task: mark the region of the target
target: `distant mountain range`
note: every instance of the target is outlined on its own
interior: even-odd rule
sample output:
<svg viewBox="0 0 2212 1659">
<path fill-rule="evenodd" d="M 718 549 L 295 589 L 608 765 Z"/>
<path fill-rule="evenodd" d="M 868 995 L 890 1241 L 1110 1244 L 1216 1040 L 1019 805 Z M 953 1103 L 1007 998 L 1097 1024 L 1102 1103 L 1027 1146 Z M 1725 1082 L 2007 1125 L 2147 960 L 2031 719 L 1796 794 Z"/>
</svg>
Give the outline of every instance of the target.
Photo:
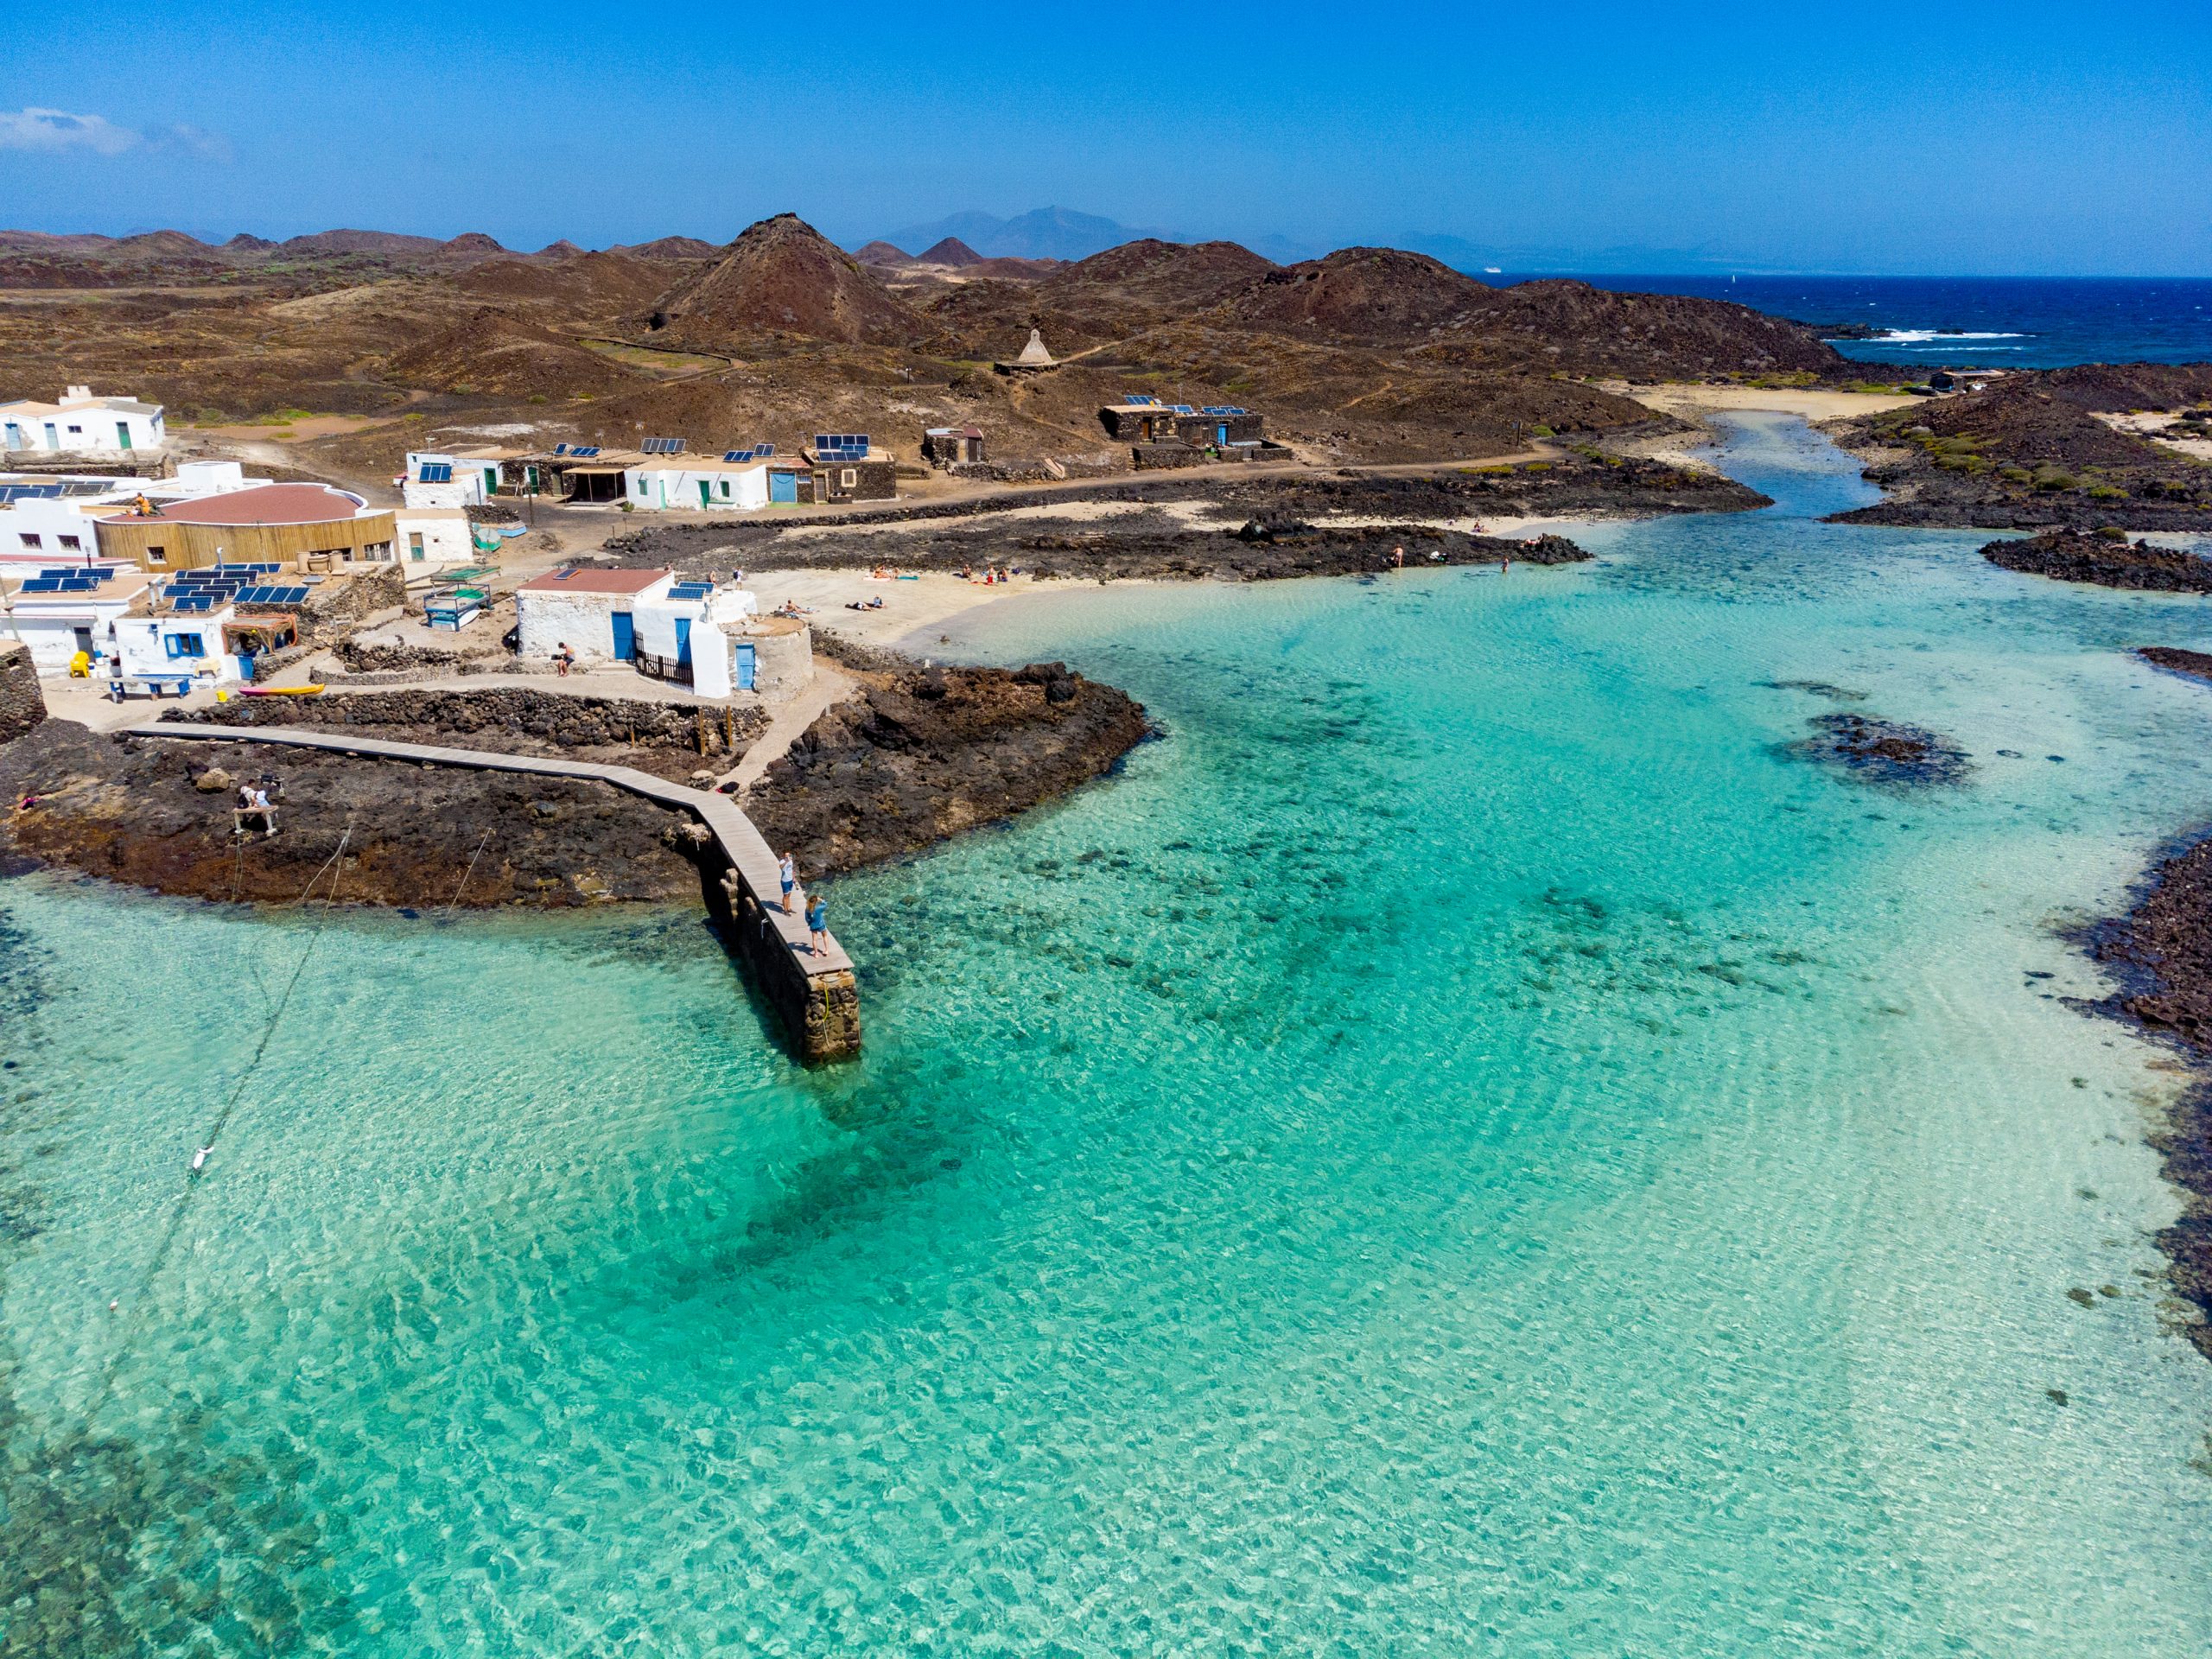
<svg viewBox="0 0 2212 1659">
<path fill-rule="evenodd" d="M 987 257 L 1078 260 L 1142 238 L 1183 244 L 1206 239 L 1182 232 L 1128 226 L 1106 217 L 1056 207 L 1036 209 L 1008 219 L 973 210 L 896 231 L 879 240 L 912 256 L 950 238 Z M 1425 253 L 1457 270 L 1472 274 L 1698 272 L 1736 269 L 1736 265 L 1707 249 L 1617 248 L 1592 251 L 1561 247 L 1484 243 L 1453 233 L 1398 233 L 1377 244 Z M 1329 252 L 1331 245 L 1272 233 L 1257 238 L 1236 238 L 1278 264 L 1294 263 Z"/>
<path fill-rule="evenodd" d="M 912 255 L 947 238 L 955 238 L 984 257 L 1077 260 L 1144 237 L 1179 243 L 1194 239 L 1175 232 L 1153 228 L 1129 227 L 1108 218 L 1058 207 L 1041 207 L 1009 219 L 975 211 L 959 213 L 931 223 L 908 226 L 881 239 Z"/>
</svg>

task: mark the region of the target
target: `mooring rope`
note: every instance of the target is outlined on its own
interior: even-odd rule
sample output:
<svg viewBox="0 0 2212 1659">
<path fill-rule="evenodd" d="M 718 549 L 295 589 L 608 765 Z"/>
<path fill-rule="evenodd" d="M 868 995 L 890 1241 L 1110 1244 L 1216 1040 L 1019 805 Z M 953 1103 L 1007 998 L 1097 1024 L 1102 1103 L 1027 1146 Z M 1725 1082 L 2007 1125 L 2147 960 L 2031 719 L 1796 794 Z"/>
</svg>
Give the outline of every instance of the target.
<svg viewBox="0 0 2212 1659">
<path fill-rule="evenodd" d="M 132 1314 L 140 1314 L 150 1304 L 153 1287 L 173 1252 L 207 1156 L 212 1154 L 242 1100 L 248 1085 L 264 1057 L 336 903 L 340 876 L 334 874 L 329 895 L 251 1056 L 194 1154 L 157 1249 L 139 1281 Z M 118 1338 L 104 1364 L 100 1390 L 86 1409 L 88 1423 L 113 1395 L 117 1369 L 127 1349 Z M 340 866 L 353 826 L 350 818 L 334 851 L 312 876 L 296 902 L 303 906 L 325 874 Z M 120 1310 L 120 1298 L 111 1302 L 111 1310 Z"/>
</svg>

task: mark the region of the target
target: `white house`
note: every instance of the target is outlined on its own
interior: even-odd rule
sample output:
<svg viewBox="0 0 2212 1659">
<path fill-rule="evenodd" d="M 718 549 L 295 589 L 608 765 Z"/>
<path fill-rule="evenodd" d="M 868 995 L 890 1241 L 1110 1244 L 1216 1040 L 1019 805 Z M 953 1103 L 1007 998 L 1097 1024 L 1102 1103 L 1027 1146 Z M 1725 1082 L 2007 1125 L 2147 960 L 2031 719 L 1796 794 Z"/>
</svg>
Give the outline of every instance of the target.
<svg viewBox="0 0 2212 1659">
<path fill-rule="evenodd" d="M 172 678 L 189 674 L 196 683 L 233 683 L 243 678 L 238 658 L 225 649 L 225 627 L 235 620 L 235 607 L 226 605 L 208 613 L 120 617 L 113 624 L 116 664 L 123 677 Z"/>
<path fill-rule="evenodd" d="M 442 452 L 409 452 L 405 459 L 405 470 L 399 481 L 404 504 L 411 508 L 461 508 L 486 504 L 497 492 L 500 470 L 497 458 L 477 458 Z"/>
<path fill-rule="evenodd" d="M 728 697 L 736 684 L 730 634 L 759 612 L 758 598 L 748 590 L 734 588 L 716 588 L 706 582 L 677 582 L 665 593 L 639 600 L 632 607 L 637 658 L 654 671 L 681 679 L 686 669 L 693 689 L 700 696 Z"/>
<path fill-rule="evenodd" d="M 0 405 L 0 440 L 8 452 L 42 455 L 105 455 L 161 450 L 167 442 L 162 407 L 127 397 L 94 396 L 87 385 L 71 385 L 56 404 L 22 400 Z"/>
<path fill-rule="evenodd" d="M 465 508 L 458 506 L 440 508 L 404 506 L 394 511 L 395 542 L 398 559 L 409 566 L 449 566 L 474 563 L 479 556 Z"/>
<path fill-rule="evenodd" d="M 35 666 L 42 672 L 64 672 L 79 651 L 97 662 L 111 657 L 116 650 L 112 625 L 142 605 L 150 578 L 137 568 L 96 565 L 88 569 L 73 566 L 71 576 L 58 579 L 39 575 L 35 567 L 0 582 L 0 637 L 19 639 L 29 647 Z"/>
<path fill-rule="evenodd" d="M 592 567 L 568 567 L 528 581 L 516 589 L 519 655 L 548 659 L 564 645 L 579 661 L 633 660 L 637 651 L 635 607 L 667 594 L 676 578 L 667 569 L 617 569 Z"/>
<path fill-rule="evenodd" d="M 769 498 L 768 462 L 760 457 L 734 461 L 708 456 L 652 456 L 624 469 L 626 499 L 639 510 L 696 509 L 754 510 L 766 506 Z"/>
</svg>

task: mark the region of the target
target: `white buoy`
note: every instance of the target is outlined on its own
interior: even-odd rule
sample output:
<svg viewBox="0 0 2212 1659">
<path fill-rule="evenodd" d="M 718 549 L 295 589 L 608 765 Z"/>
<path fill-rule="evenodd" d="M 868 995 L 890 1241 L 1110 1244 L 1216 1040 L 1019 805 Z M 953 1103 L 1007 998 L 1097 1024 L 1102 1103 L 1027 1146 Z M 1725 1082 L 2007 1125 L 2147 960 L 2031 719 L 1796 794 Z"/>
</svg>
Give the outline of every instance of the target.
<svg viewBox="0 0 2212 1659">
<path fill-rule="evenodd" d="M 193 1173 L 198 1173 L 202 1169 L 213 1147 L 210 1145 L 199 1148 L 192 1159 L 190 1166 Z"/>
</svg>

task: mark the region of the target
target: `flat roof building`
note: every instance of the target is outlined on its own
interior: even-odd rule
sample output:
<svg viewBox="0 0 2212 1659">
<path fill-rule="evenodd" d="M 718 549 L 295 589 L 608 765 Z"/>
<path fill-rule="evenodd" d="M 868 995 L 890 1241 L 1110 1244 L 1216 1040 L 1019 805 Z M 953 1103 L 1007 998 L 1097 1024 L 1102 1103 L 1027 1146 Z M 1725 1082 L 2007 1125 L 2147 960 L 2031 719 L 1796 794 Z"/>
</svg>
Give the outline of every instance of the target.
<svg viewBox="0 0 2212 1659">
<path fill-rule="evenodd" d="M 394 558 L 394 515 L 388 510 L 369 508 L 363 497 L 323 484 L 279 483 L 188 500 L 154 504 L 151 510 L 105 515 L 97 521 L 101 555 L 152 570 L 190 569 L 217 563 L 275 563 L 307 569 L 329 569 L 356 562 L 385 562 Z"/>
<path fill-rule="evenodd" d="M 0 445 L 11 455 L 117 455 L 162 450 L 167 442 L 163 407 L 130 397 L 94 395 L 87 385 L 70 385 L 56 403 L 22 400 L 0 405 Z"/>
</svg>

